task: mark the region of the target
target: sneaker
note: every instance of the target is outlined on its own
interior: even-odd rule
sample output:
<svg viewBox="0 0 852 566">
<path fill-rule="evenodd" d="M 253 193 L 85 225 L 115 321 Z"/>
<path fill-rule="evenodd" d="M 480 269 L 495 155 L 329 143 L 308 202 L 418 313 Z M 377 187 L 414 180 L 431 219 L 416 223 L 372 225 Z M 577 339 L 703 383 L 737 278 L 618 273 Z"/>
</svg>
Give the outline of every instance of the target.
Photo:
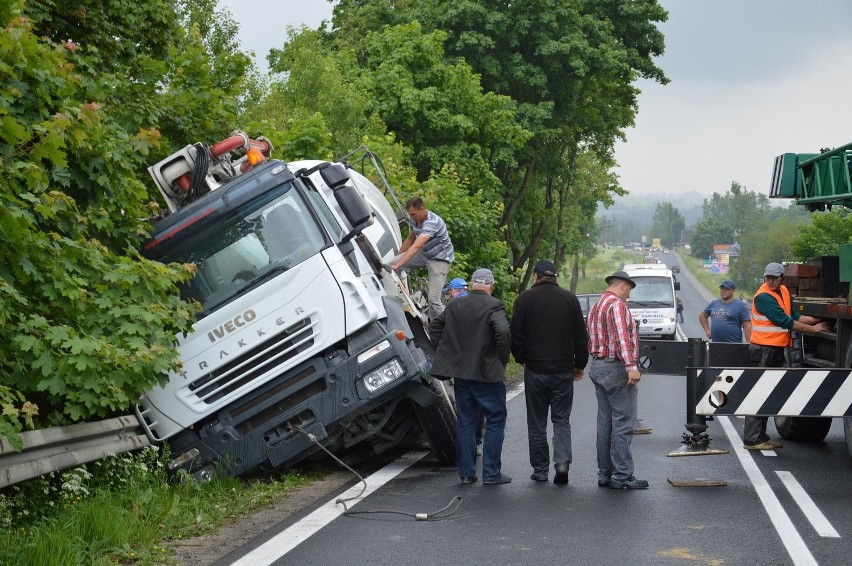
<svg viewBox="0 0 852 566">
<path fill-rule="evenodd" d="M 544 482 L 548 481 L 548 474 L 547 472 L 543 472 L 539 473 L 538 472 L 534 472 L 530 477 L 531 480 L 538 482 Z"/>
<path fill-rule="evenodd" d="M 633 476 L 631 476 L 624 480 L 611 479 L 609 486 L 612 489 L 646 489 L 650 486 L 646 480 L 638 480 Z"/>
<path fill-rule="evenodd" d="M 492 478 L 484 479 L 483 482 L 484 485 L 491 485 L 504 484 L 511 483 L 512 479 L 510 476 L 502 475 Z"/>
<path fill-rule="evenodd" d="M 604 478 L 602 479 L 598 479 L 598 486 L 601 487 L 606 487 L 610 486 L 611 482 L 611 478 Z"/>
<path fill-rule="evenodd" d="M 775 441 L 770 440 L 755 444 L 744 444 L 743 447 L 747 450 L 772 450 L 782 448 L 782 445 Z"/>
<path fill-rule="evenodd" d="M 461 477 L 460 483 L 463 484 L 472 484 L 478 481 L 478 478 L 475 476 L 467 476 L 465 477 Z"/>
<path fill-rule="evenodd" d="M 556 471 L 554 479 L 554 484 L 563 485 L 568 484 L 568 479 L 569 463 L 560 463 L 555 465 L 555 469 Z"/>
</svg>

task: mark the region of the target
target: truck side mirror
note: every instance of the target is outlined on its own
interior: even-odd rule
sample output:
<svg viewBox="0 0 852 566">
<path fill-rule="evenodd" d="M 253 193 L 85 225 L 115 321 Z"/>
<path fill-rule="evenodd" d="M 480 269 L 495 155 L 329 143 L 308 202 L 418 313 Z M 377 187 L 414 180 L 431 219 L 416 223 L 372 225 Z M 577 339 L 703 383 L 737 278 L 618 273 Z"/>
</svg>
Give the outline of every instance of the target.
<svg viewBox="0 0 852 566">
<path fill-rule="evenodd" d="M 343 215 L 352 227 L 351 231 L 344 236 L 343 241 L 348 241 L 372 223 L 372 212 L 357 189 L 350 184 L 351 180 L 344 166 L 338 163 L 331 164 L 325 163 L 318 166 L 319 171 L 325 183 L 332 191 Z M 309 173 L 318 168 L 313 168 Z"/>
<path fill-rule="evenodd" d="M 674 286 L 675 290 L 680 290 L 680 283 L 678 281 L 674 281 Z"/>
</svg>

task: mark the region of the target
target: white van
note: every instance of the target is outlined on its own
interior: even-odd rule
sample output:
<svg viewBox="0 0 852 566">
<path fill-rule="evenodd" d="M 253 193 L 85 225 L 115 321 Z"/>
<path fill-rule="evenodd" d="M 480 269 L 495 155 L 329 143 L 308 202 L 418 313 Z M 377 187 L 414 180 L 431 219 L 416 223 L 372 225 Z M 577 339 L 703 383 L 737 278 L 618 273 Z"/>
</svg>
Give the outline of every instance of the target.
<svg viewBox="0 0 852 566">
<path fill-rule="evenodd" d="M 665 264 L 627 264 L 622 268 L 636 284 L 627 302 L 632 314 L 639 322 L 639 338 L 656 337 L 669 340 L 675 340 L 677 336 L 675 293 L 680 288 L 680 284 L 675 279 L 672 273 Z"/>
</svg>

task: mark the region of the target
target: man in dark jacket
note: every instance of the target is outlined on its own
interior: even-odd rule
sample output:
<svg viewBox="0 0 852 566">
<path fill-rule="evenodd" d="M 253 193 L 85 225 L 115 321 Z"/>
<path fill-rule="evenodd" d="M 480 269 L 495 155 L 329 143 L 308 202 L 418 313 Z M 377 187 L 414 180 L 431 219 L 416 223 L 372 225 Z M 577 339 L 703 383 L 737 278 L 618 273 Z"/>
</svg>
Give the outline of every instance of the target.
<svg viewBox="0 0 852 566">
<path fill-rule="evenodd" d="M 449 301 L 444 311 L 429 323 L 429 335 L 436 348 L 431 373 L 436 376 L 454 379 L 457 418 L 456 435 L 458 472 L 463 484 L 476 483 L 476 450 L 475 425 L 481 409 L 487 421 L 483 445 L 483 485 L 510 483 L 511 478 L 502 474 L 501 455 L 507 414 L 506 405 L 505 369 L 509 359 L 510 345 L 509 323 L 506 318 L 503 303 L 492 296 L 494 280 L 491 270 L 481 268 L 472 273 L 470 293 L 462 299 Z"/>
<path fill-rule="evenodd" d="M 582 379 L 588 359 L 588 336 L 579 301 L 575 295 L 557 284 L 556 266 L 550 260 L 541 260 L 534 266 L 534 285 L 520 294 L 515 301 L 511 323 L 511 349 L 516 361 L 524 366 L 524 376 L 530 463 L 533 469 L 531 479 L 535 481 L 548 481 L 550 458 L 547 436 L 547 418 L 549 409 L 553 426 L 553 459 L 555 471 L 554 484 L 568 483 L 568 471 L 572 459 L 570 417 L 573 404 L 574 381 Z"/>
</svg>

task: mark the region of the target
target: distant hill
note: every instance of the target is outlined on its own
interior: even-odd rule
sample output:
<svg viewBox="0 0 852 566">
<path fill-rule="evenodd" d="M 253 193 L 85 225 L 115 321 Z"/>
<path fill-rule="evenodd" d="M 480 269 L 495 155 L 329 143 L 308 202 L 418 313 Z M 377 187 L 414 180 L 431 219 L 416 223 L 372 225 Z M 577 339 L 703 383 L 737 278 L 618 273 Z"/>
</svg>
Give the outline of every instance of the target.
<svg viewBox="0 0 852 566">
<path fill-rule="evenodd" d="M 694 190 L 676 194 L 665 194 L 643 195 L 628 194 L 622 197 L 616 197 L 613 205 L 608 208 L 599 205 L 596 216 L 599 222 L 605 217 L 614 230 L 609 241 L 638 241 L 638 234 L 643 232 L 652 225 L 653 216 L 657 205 L 662 202 L 671 202 L 684 218 L 688 230 L 692 228 L 702 215 L 702 203 L 706 197 Z"/>
<path fill-rule="evenodd" d="M 638 195 L 630 194 L 620 197 L 616 197 L 614 205 L 608 208 L 599 207 L 597 217 L 605 215 L 616 220 L 620 218 L 628 218 L 634 222 L 647 216 L 647 224 L 650 225 L 657 204 L 664 202 L 671 202 L 674 207 L 678 209 L 685 219 L 687 226 L 693 225 L 702 215 L 702 202 L 707 197 L 695 191 L 689 191 L 684 193 L 672 194 Z"/>
</svg>

